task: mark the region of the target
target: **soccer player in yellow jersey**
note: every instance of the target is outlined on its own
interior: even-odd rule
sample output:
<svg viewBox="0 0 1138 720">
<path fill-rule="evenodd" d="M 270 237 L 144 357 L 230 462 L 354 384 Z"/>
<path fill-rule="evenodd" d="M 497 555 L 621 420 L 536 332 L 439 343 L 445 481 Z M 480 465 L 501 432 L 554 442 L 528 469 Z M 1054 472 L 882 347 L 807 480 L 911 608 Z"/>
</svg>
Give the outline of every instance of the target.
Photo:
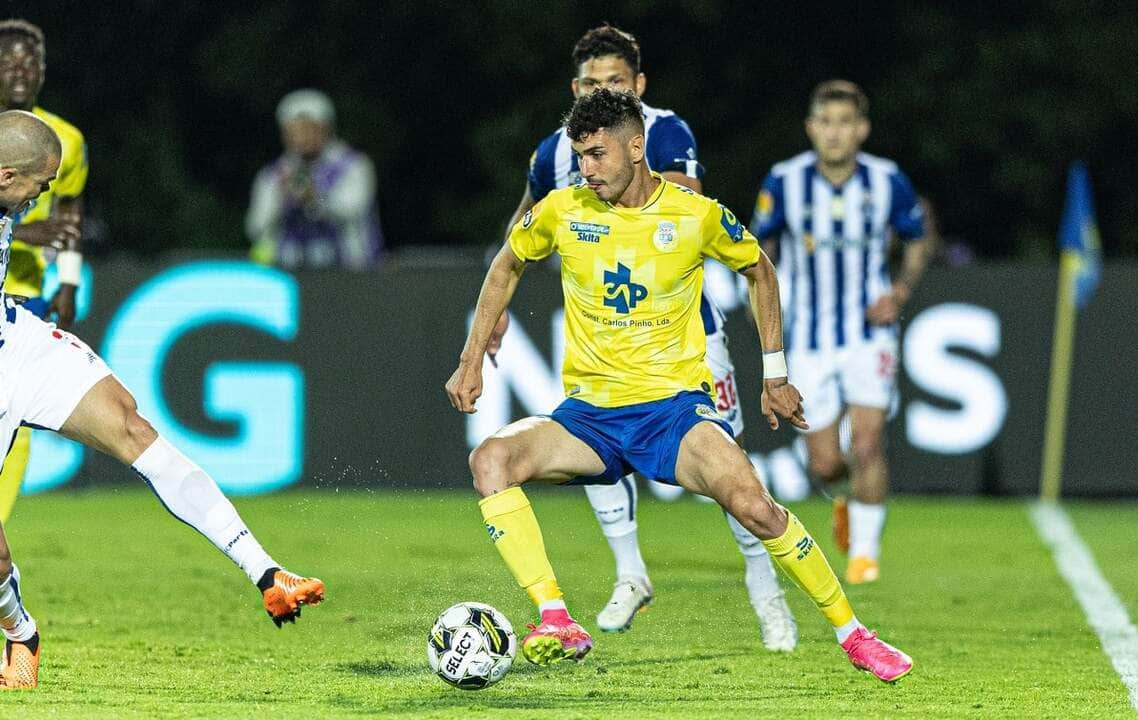
<svg viewBox="0 0 1138 720">
<path fill-rule="evenodd" d="M 564 483 L 615 482 L 629 470 L 711 497 L 765 544 L 772 558 L 819 607 L 854 666 L 890 683 L 911 671 L 912 659 L 861 626 L 821 550 L 795 516 L 775 502 L 715 408 L 699 309 L 704 257 L 712 257 L 746 276 L 764 355 L 762 411 L 774 429 L 780 416 L 805 429 L 801 396 L 786 376 L 777 277 L 755 239 L 725 207 L 653 174 L 644 163 L 644 126 L 640 103 L 636 95 L 603 89 L 577 99 L 565 122 L 580 166 L 582 184 L 551 192 L 518 222 L 488 271 L 458 367 L 445 386 L 454 408 L 473 413 L 482 387 L 482 361 L 491 332 L 512 296 L 526 263 L 557 253 L 561 256 L 567 344 L 563 371 L 566 399 L 549 417 L 530 417 L 506 426 L 471 452 L 470 465 L 488 533 L 515 578 L 539 608 L 540 621 L 522 641 L 523 655 L 536 664 L 584 657 L 592 647 L 592 637 L 570 616 L 546 553 L 537 520 L 521 486 L 532 479 Z"/>
<path fill-rule="evenodd" d="M 81 274 L 80 231 L 83 192 L 88 174 L 86 147 L 82 133 L 73 125 L 36 105 L 38 95 L 43 85 L 46 68 L 46 50 L 43 32 L 36 26 L 22 19 L 0 20 L 0 111 L 18 109 L 32 112 L 46 122 L 59 137 L 63 152 L 57 177 L 29 210 L 19 217 L 11 247 L 8 271 L 4 286 L 7 293 L 24 301 L 25 307 L 41 317 L 54 316 L 61 328 L 68 329 L 75 320 L 77 290 Z M 23 426 L 18 431 L 0 474 L 0 522 L 6 522 L 10 516 L 29 462 L 31 430 Z M 59 289 L 49 302 L 41 297 L 46 263 L 44 248 L 52 248 L 59 273 Z"/>
</svg>

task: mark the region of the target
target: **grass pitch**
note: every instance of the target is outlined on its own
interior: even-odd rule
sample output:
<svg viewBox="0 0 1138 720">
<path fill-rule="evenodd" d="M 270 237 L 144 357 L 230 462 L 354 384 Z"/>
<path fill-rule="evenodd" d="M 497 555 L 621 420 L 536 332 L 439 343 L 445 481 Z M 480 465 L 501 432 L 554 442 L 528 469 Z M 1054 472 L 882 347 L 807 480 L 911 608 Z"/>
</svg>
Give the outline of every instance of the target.
<svg viewBox="0 0 1138 720">
<path fill-rule="evenodd" d="M 898 498 L 891 509 L 880 583 L 848 589 L 859 618 L 915 657 L 915 673 L 891 687 L 851 668 L 824 622 L 800 592 L 787 588 L 803 639 L 792 656 L 764 652 L 742 582 L 742 560 L 716 507 L 689 499 L 670 505 L 643 498 L 640 514 L 642 543 L 657 591 L 657 601 L 626 634 L 596 635 L 597 645 L 585 662 L 537 669 L 519 657 L 503 682 L 479 693 L 454 690 L 433 676 L 425 664 L 425 636 L 437 612 L 459 600 L 480 600 L 499 607 L 522 632 L 533 613 L 485 536 L 473 494 L 433 492 L 293 492 L 237 500 L 238 508 L 270 552 L 293 570 L 321 576 L 327 583 L 330 600 L 277 631 L 262 611 L 258 594 L 237 569 L 192 530 L 170 518 L 148 492 L 134 489 L 50 494 L 21 499 L 7 531 L 23 574 L 25 601 L 40 623 L 44 642 L 40 690 L 0 694 L 0 712 L 18 718 L 636 718 L 1081 718 L 1134 717 L 1127 693 L 1018 501 Z M 612 560 L 580 489 L 551 489 L 531 492 L 553 563 L 575 615 L 588 627 L 611 589 Z M 1138 503 L 1070 504 L 1070 516 L 1133 618 L 1138 604 L 1138 573 L 1134 573 Z M 828 505 L 812 501 L 793 506 L 840 572 L 845 563 L 829 542 Z"/>
</svg>

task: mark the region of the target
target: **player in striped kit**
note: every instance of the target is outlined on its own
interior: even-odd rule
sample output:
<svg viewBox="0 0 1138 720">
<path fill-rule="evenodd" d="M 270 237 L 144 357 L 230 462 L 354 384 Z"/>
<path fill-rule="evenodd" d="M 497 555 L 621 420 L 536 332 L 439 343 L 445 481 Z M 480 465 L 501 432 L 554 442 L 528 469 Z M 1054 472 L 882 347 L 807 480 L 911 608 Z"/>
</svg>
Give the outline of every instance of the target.
<svg viewBox="0 0 1138 720">
<path fill-rule="evenodd" d="M 869 132 L 868 99 L 859 86 L 843 79 L 822 82 L 811 95 L 806 131 L 814 149 L 775 165 L 763 182 L 750 228 L 777 261 L 786 328 L 785 337 L 789 370 L 803 393 L 809 430 L 805 436 L 810 470 L 831 484 L 850 477 L 852 498 L 847 507 L 841 495 L 835 501 L 835 538 L 840 548 L 850 553 L 845 579 L 852 584 L 877 581 L 888 480 L 883 438 L 887 410 L 895 391 L 899 314 L 927 266 L 931 243 L 925 236 L 925 217 L 911 182 L 894 163 L 859 151 Z M 890 232 L 905 244 L 899 277 L 891 281 L 886 265 Z M 847 412 L 852 426 L 851 460 L 849 468 L 839 446 L 839 419 Z"/>
<path fill-rule="evenodd" d="M 636 480 L 631 473 L 613 485 L 586 485 L 586 493 L 615 558 L 617 578 L 610 601 L 597 616 L 598 628 L 608 632 L 623 631 L 631 625 L 637 611 L 651 603 L 654 592 L 639 548 L 636 510 L 638 498 Z M 633 36 L 606 24 L 588 31 L 573 48 L 574 76 L 570 86 L 576 98 L 602 87 L 643 95 L 647 79 L 640 69 L 640 48 Z M 798 631 L 764 545 L 733 518 L 726 516 L 745 561 L 745 581 L 751 603 L 759 619 L 764 646 L 769 650 L 788 652 L 796 648 Z M 646 132 L 645 156 L 649 166 L 665 178 L 701 193 L 704 168 L 698 163 L 695 139 L 686 123 L 673 112 L 642 105 Z M 531 158 L 526 191 L 508 226 L 512 229 L 538 201 L 555 189 L 580 183 L 579 165 L 564 126 L 543 139 Z M 704 291 L 700 311 L 707 342 L 706 360 L 715 378 L 718 411 L 729 423 L 740 446 L 744 427 L 726 335 L 723 331 L 724 316 Z M 504 314 L 489 344 L 496 349 L 509 320 Z"/>
</svg>

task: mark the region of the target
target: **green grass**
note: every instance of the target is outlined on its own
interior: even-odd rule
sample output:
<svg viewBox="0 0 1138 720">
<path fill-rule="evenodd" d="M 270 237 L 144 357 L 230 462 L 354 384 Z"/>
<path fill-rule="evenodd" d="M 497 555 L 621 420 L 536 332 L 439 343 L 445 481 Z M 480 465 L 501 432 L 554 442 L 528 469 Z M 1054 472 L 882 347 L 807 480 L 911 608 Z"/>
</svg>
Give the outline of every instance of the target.
<svg viewBox="0 0 1138 720">
<path fill-rule="evenodd" d="M 823 621 L 799 592 L 788 592 L 803 635 L 799 650 L 788 656 L 764 652 L 741 580 L 742 562 L 717 508 L 692 500 L 667 505 L 644 499 L 640 515 L 642 540 L 658 599 L 625 635 L 601 635 L 586 662 L 539 669 L 520 659 L 500 685 L 476 693 L 451 689 L 428 672 L 424 637 L 438 611 L 463 598 L 490 602 L 523 628 L 532 611 L 487 540 L 471 493 L 286 493 L 237 501 L 237 505 L 267 548 L 289 567 L 325 578 L 330 599 L 281 631 L 271 626 L 246 578 L 194 532 L 171 519 L 144 490 L 103 490 L 23 498 L 8 528 L 29 608 L 40 621 L 44 640 L 42 686 L 34 692 L 0 694 L 0 711 L 22 718 L 360 718 L 870 718 L 1078 718 L 1133 717 L 1126 691 L 1033 530 L 1022 503 L 900 497 L 891 511 L 881 582 L 849 589 L 858 617 L 916 658 L 916 671 L 893 687 L 882 684 L 850 667 Z M 611 559 L 580 490 L 556 489 L 531 493 L 568 602 L 587 627 L 610 590 Z M 1070 515 L 1135 618 L 1138 582 L 1133 571 L 1138 504 L 1073 504 Z M 794 507 L 840 570 L 844 561 L 829 548 L 827 506 L 814 500 Z"/>
</svg>

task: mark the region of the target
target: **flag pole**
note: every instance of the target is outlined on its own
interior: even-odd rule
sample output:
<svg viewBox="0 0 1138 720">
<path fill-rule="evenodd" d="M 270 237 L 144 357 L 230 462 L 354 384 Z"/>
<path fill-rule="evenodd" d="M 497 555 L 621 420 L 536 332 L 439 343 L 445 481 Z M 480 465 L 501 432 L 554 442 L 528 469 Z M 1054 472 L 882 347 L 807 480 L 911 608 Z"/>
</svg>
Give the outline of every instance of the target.
<svg viewBox="0 0 1138 720">
<path fill-rule="evenodd" d="M 1040 496 L 1042 500 L 1053 502 L 1058 500 L 1060 496 L 1065 445 L 1067 410 L 1075 329 L 1076 309 L 1074 299 L 1075 277 L 1080 263 L 1079 254 L 1076 250 L 1064 250 L 1061 254 L 1053 342 Z"/>
</svg>

